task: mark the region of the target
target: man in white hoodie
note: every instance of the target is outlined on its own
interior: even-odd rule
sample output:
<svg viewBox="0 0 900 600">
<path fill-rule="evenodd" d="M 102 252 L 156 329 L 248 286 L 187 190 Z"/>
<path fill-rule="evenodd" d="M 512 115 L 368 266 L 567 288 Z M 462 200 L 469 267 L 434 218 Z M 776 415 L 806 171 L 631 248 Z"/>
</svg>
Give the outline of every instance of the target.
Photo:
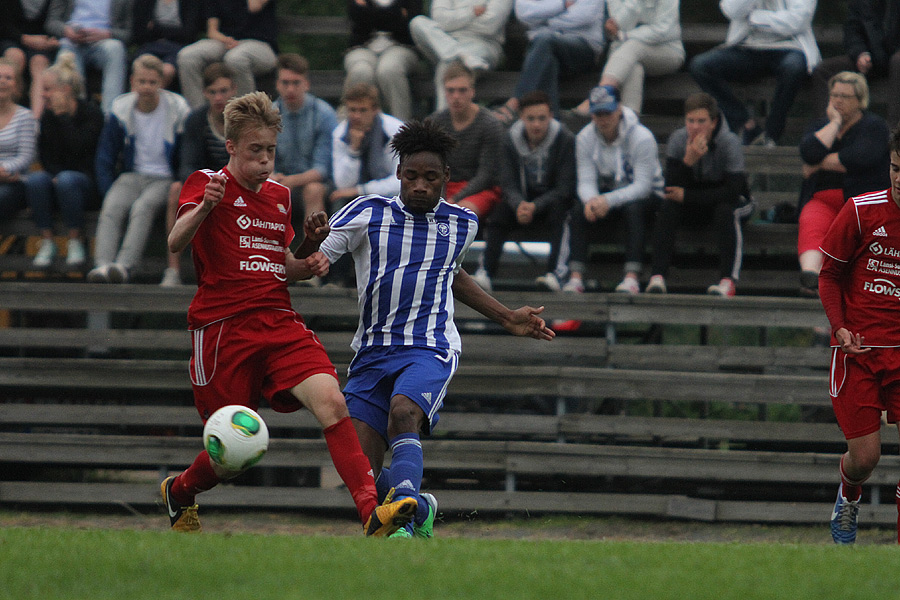
<svg viewBox="0 0 900 600">
<path fill-rule="evenodd" d="M 593 121 L 579 132 L 576 138 L 577 193 L 580 203 L 571 210 L 569 221 L 563 234 L 557 272 L 564 272 L 567 264 L 570 276 L 562 291 L 584 292 L 583 275 L 586 260 L 589 234 L 611 237 L 621 226 L 621 220 L 625 221 L 625 253 L 624 278 L 615 288 L 615 292 L 639 294 L 647 224 L 651 213 L 664 195 L 664 184 L 656 140 L 650 130 L 641 124 L 633 110 L 620 105 L 618 91 L 612 86 L 596 86 L 589 95 L 589 106 Z"/>
<path fill-rule="evenodd" d="M 689 64 L 689 71 L 702 89 L 716 99 L 732 130 L 742 135 L 745 144 L 773 146 L 778 142 L 784 130 L 787 113 L 804 80 L 820 62 L 821 58 L 812 29 L 812 21 L 818 0 L 720 0 L 720 9 L 730 22 L 725 44 L 694 57 Z M 765 75 L 774 75 L 777 81 L 764 130 L 752 119 L 746 106 L 735 94 L 727 81 L 753 81 Z"/>
</svg>

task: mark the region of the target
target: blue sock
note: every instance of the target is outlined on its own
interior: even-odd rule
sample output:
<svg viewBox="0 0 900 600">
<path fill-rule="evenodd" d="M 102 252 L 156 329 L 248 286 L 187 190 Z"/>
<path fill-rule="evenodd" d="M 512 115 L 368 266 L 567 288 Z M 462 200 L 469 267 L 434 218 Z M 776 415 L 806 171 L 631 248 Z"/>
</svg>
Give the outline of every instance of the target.
<svg viewBox="0 0 900 600">
<path fill-rule="evenodd" d="M 375 481 L 377 496 L 379 504 L 383 503 L 390 489 L 390 469 L 386 467 L 383 467 L 378 477 Z"/>
<path fill-rule="evenodd" d="M 394 500 L 398 500 L 404 497 L 414 497 L 418 503 L 417 515 L 415 519 L 418 524 L 425 520 L 419 521 L 419 512 L 424 508 L 426 519 L 428 512 L 427 504 L 419 495 L 423 471 L 423 454 L 420 440 L 418 435 L 414 433 L 406 433 L 397 436 L 391 440 L 392 459 L 388 479 L 395 490 Z"/>
</svg>

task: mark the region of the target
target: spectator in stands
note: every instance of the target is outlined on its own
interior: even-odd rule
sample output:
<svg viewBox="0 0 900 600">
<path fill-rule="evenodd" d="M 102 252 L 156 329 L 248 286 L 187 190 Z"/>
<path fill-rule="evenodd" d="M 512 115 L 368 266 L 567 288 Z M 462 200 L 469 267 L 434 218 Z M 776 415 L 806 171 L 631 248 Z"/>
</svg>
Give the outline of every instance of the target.
<svg viewBox="0 0 900 600">
<path fill-rule="evenodd" d="M 278 136 L 278 151 L 275 157 L 275 172 L 270 178 L 292 189 L 295 221 L 313 213 L 325 210 L 326 199 L 332 186 L 332 134 L 338 123 L 336 112 L 329 103 L 309 92 L 310 86 L 308 77 L 309 65 L 305 58 L 296 54 L 289 53 L 280 55 L 277 60 L 277 79 L 276 86 L 279 96 L 275 104 L 282 116 L 283 129 Z M 302 200 L 303 211 L 297 210 L 297 197 Z"/>
<path fill-rule="evenodd" d="M 583 274 L 587 256 L 588 234 L 601 231 L 607 236 L 614 233 L 616 227 L 626 232 L 624 278 L 614 289 L 618 293 L 639 294 L 647 218 L 664 195 L 664 184 L 656 140 L 651 132 L 640 123 L 634 111 L 620 104 L 617 90 L 611 86 L 597 86 L 591 92 L 588 101 L 593 120 L 576 135 L 577 192 L 580 202 L 570 212 L 568 235 L 564 232 L 557 272 L 572 271 L 562 291 L 584 292 Z M 623 229 L 620 220 L 626 221 Z"/>
<path fill-rule="evenodd" d="M 8 220 L 26 205 L 26 191 L 22 178 L 28 170 L 35 156 L 35 144 L 37 132 L 37 123 L 31 111 L 15 103 L 21 74 L 15 62 L 7 58 L 0 58 L 0 220 Z"/>
<path fill-rule="evenodd" d="M 551 248 L 545 280 L 556 281 L 551 275 L 556 266 L 559 252 L 559 241 L 564 220 L 575 196 L 576 179 L 575 158 L 575 135 L 553 117 L 549 97 L 544 91 L 536 90 L 524 95 L 519 101 L 520 118 L 509 130 L 505 138 L 502 172 L 503 201 L 498 203 L 487 217 L 484 228 L 486 243 L 482 266 L 471 277 L 486 291 L 491 291 L 491 280 L 497 273 L 504 244 L 511 231 L 532 226 L 542 236 L 550 234 Z"/>
<path fill-rule="evenodd" d="M 208 0 L 208 15 L 205 38 L 184 47 L 177 55 L 177 65 L 182 93 L 193 109 L 204 104 L 202 71 L 209 63 L 223 61 L 231 67 L 235 74 L 239 96 L 257 90 L 255 76 L 270 72 L 277 67 L 277 36 L 276 0 Z"/>
<path fill-rule="evenodd" d="M 176 64 L 178 52 L 187 45 L 196 41 L 202 27 L 203 19 L 203 6 L 201 2 L 186 0 L 145 0 L 134 3 L 133 42 L 138 45 L 137 55 L 152 54 L 164 61 L 164 87 L 169 89 L 177 73 Z"/>
<path fill-rule="evenodd" d="M 887 116 L 887 122 L 892 125 L 900 122 L 900 97 L 894 91 L 900 89 L 900 0 L 850 0 L 843 30 L 843 41 L 845 54 L 824 59 L 814 70 L 812 76 L 816 110 L 824 111 L 829 104 L 829 81 L 832 76 L 842 71 L 857 71 L 868 79 L 888 77 Z"/>
<path fill-rule="evenodd" d="M 342 101 L 347 117 L 333 132 L 332 164 L 335 189 L 330 195 L 329 212 L 333 213 L 358 196 L 374 194 L 390 198 L 400 193 L 400 182 L 396 175 L 399 161 L 390 144 L 393 137 L 404 123 L 393 116 L 382 112 L 379 105 L 377 87 L 366 83 L 356 83 L 345 90 Z M 322 281 L 352 288 L 353 277 L 352 260 L 346 255 L 332 265 L 328 274 Z"/>
<path fill-rule="evenodd" d="M 652 274 L 645 291 L 649 293 L 667 293 L 666 277 L 674 253 L 677 230 L 682 226 L 705 227 L 712 225 L 718 245 L 720 282 L 708 288 L 707 293 L 728 297 L 733 296 L 741 268 L 744 224 L 752 214 L 754 208 L 750 196 L 741 139 L 726 126 L 714 98 L 701 92 L 689 96 L 685 103 L 685 127 L 677 130 L 669 137 L 666 152 L 665 179 L 666 185 L 664 199 L 657 214 L 653 240 Z"/>
<path fill-rule="evenodd" d="M 506 25 L 512 10 L 513 0 L 431 0 L 430 18 L 423 15 L 415 17 L 410 23 L 411 35 L 417 47 L 435 67 L 434 85 L 437 111 L 447 108 L 447 99 L 440 93 L 444 85 L 446 69 L 454 62 L 462 62 L 471 72 L 476 73 L 496 68 L 503 55 Z"/>
<path fill-rule="evenodd" d="M 36 119 L 40 119 L 43 106 L 42 79 L 41 75 L 54 59 L 59 45 L 59 39 L 45 34 L 45 24 L 49 0 L 0 0 L 0 15 L 4 15 L 0 22 L 0 52 L 2 56 L 14 61 L 19 71 L 23 74 L 27 68 L 31 82 L 29 95 L 30 107 Z"/>
<path fill-rule="evenodd" d="M 826 118 L 816 120 L 806 132 L 799 147 L 802 160 L 804 181 L 801 193 L 798 238 L 798 251 L 800 267 L 801 293 L 812 296 L 817 295 L 819 274 L 823 264 L 823 255 L 820 248 L 825 235 L 847 199 L 868 192 L 884 189 L 890 185 L 889 174 L 890 155 L 889 144 L 890 132 L 887 123 L 879 116 L 867 111 L 869 100 L 868 86 L 862 74 L 846 71 L 833 76 L 829 82 L 830 98 Z"/>
<path fill-rule="evenodd" d="M 224 109 L 228 101 L 236 95 L 235 77 L 230 67 L 221 61 L 208 65 L 204 70 L 204 95 L 207 104 L 191 111 L 185 121 L 184 132 L 180 139 L 178 178 L 170 187 L 166 215 L 167 235 L 171 230 L 177 217 L 178 201 L 183 182 L 195 171 L 203 169 L 219 170 L 227 164 L 229 156 L 225 146 L 224 119 Z M 182 252 L 173 253 L 169 252 L 167 256 L 168 265 L 163 275 L 161 286 L 171 287 L 182 284 L 180 269 Z"/>
<path fill-rule="evenodd" d="M 459 142 L 450 154 L 449 163 L 451 171 L 445 192 L 445 198 L 448 202 L 460 205 L 473 211 L 480 218 L 486 216 L 501 199 L 499 184 L 500 175 L 496 161 L 502 154 L 504 129 L 490 111 L 473 102 L 475 77 L 471 70 L 459 61 L 450 65 L 444 73 L 443 90 L 449 107 L 432 115 L 435 122 L 446 129 Z"/>
<path fill-rule="evenodd" d="M 345 91 L 358 82 L 375 84 L 381 95 L 386 112 L 404 121 L 412 119 L 414 115 L 410 76 L 418 67 L 419 56 L 414 47 L 409 25 L 412 19 L 422 14 L 423 0 L 347 0 L 347 14 L 351 24 L 350 49 L 344 58 L 344 68 L 346 72 Z"/>
<path fill-rule="evenodd" d="M 606 36 L 610 43 L 606 62 L 598 85 L 610 85 L 619 89 L 623 104 L 640 115 L 642 108 L 644 75 L 659 76 L 675 72 L 684 64 L 685 52 L 681 39 L 681 30 L 679 18 L 679 0 L 606 0 L 609 16 L 604 25 Z M 585 116 L 589 115 L 587 99 L 574 112 Z"/>
<path fill-rule="evenodd" d="M 518 99 L 528 92 L 538 89 L 544 90 L 549 96 L 554 114 L 559 114 L 559 98 L 558 87 L 560 78 L 594 70 L 598 67 L 606 44 L 603 18 L 606 0 L 572 0 L 561 3 L 551 3 L 540 0 L 515 0 L 515 15 L 527 28 L 529 42 L 514 95 L 498 108 L 495 114 L 504 124 L 511 124 L 517 117 Z"/>
<path fill-rule="evenodd" d="M 127 70 L 127 46 L 131 41 L 133 17 L 133 0 L 50 0 L 45 30 L 60 39 L 60 48 L 74 52 L 82 80 L 86 81 L 86 67 L 91 67 L 102 72 L 101 97 L 101 107 L 106 115 L 110 112 L 112 103 L 125 90 Z"/>
<path fill-rule="evenodd" d="M 96 158 L 97 185 L 104 197 L 98 222 L 95 245 L 95 268 L 90 271 L 87 278 L 90 282 L 126 282 L 129 278 L 129 270 L 136 266 L 142 255 L 156 215 L 165 207 L 169 189 L 177 172 L 178 161 L 177 150 L 185 119 L 190 110 L 183 97 L 161 88 L 164 74 L 162 61 L 153 55 L 142 55 L 132 63 L 131 92 L 120 96 L 114 101 L 102 131 Z"/>
<path fill-rule="evenodd" d="M 25 180 L 29 206 L 34 220 L 41 232 L 42 239 L 33 264 L 37 268 L 48 268 L 58 253 L 53 236 L 53 206 L 57 206 L 68 231 L 66 266 L 77 267 L 85 262 L 86 254 L 82 239 L 86 208 L 96 209 L 99 203 L 94 176 L 96 150 L 104 121 L 102 111 L 93 103 L 82 99 L 83 83 L 77 70 L 74 55 L 64 51 L 56 63 L 44 71 L 42 84 L 45 97 L 45 109 L 41 118 L 38 142 L 38 158 L 42 169 L 29 173 Z"/>
<path fill-rule="evenodd" d="M 338 124 L 333 133 L 332 160 L 335 189 L 330 196 L 332 212 L 350 200 L 361 195 L 376 194 L 390 198 L 400 192 L 400 184 L 395 172 L 400 161 L 390 146 L 390 141 L 402 125 L 402 121 L 381 111 L 378 98 L 378 90 L 372 84 L 360 83 L 349 87 L 343 94 L 342 102 L 348 118 Z"/>
<path fill-rule="evenodd" d="M 773 146 L 779 141 L 784 130 L 788 111 L 805 78 L 819 63 L 820 55 L 812 29 L 812 22 L 817 0 L 720 0 L 720 8 L 730 22 L 725 44 L 694 57 L 689 64 L 689 71 L 702 89 L 716 98 L 732 130 L 740 134 L 745 144 Z M 755 80 L 765 75 L 774 75 L 777 80 L 764 130 L 751 117 L 747 108 L 726 82 Z"/>
</svg>

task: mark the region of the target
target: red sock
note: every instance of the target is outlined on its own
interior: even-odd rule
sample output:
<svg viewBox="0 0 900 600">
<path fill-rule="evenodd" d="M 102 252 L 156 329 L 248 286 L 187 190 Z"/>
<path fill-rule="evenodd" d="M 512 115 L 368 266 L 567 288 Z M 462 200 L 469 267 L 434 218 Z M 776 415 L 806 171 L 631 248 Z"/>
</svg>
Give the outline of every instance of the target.
<svg viewBox="0 0 900 600">
<path fill-rule="evenodd" d="M 849 501 L 857 501 L 861 496 L 862 489 L 861 485 L 866 480 L 858 481 L 849 480 L 844 470 L 844 459 L 846 455 L 842 455 L 840 463 L 840 473 L 842 484 L 842 494 L 845 499 Z"/>
<path fill-rule="evenodd" d="M 171 487 L 171 496 L 182 506 L 192 506 L 195 502 L 195 495 L 213 488 L 221 481 L 214 471 L 210 462 L 210 457 L 205 449 L 196 458 L 191 466 L 175 478 Z"/>
<path fill-rule="evenodd" d="M 345 417 L 323 431 L 332 460 L 341 478 L 347 486 L 355 503 L 361 520 L 364 525 L 372 511 L 378 506 L 377 495 L 372 470 L 368 460 L 363 452 L 356 432 L 349 417 Z"/>
<path fill-rule="evenodd" d="M 898 516 L 898 544 L 900 544 L 900 482 L 898 485 L 895 495 L 895 499 L 897 504 Z"/>
</svg>

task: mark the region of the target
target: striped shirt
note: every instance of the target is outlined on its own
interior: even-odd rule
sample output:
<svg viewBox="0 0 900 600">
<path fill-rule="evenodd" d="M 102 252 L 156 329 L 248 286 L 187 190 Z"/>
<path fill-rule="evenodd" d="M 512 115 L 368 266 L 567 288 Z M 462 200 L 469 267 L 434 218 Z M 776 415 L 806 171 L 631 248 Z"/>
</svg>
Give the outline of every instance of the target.
<svg viewBox="0 0 900 600">
<path fill-rule="evenodd" d="M 413 346 L 461 351 L 460 339 L 453 320 L 454 302 L 451 289 L 454 276 L 478 230 L 478 219 L 471 211 L 441 200 L 432 213 L 416 214 L 406 210 L 399 197 L 388 198 L 368 194 L 355 200 L 330 218 L 331 232 L 320 249 L 333 264 L 345 252 L 351 252 L 354 259 L 359 299 L 360 321 L 352 346 L 354 350 L 372 346 Z"/>
<path fill-rule="evenodd" d="M 8 124 L 0 130 L 0 165 L 7 173 L 25 173 L 35 158 L 38 127 L 31 111 L 21 106 L 16 106 L 13 116 Z"/>
</svg>

